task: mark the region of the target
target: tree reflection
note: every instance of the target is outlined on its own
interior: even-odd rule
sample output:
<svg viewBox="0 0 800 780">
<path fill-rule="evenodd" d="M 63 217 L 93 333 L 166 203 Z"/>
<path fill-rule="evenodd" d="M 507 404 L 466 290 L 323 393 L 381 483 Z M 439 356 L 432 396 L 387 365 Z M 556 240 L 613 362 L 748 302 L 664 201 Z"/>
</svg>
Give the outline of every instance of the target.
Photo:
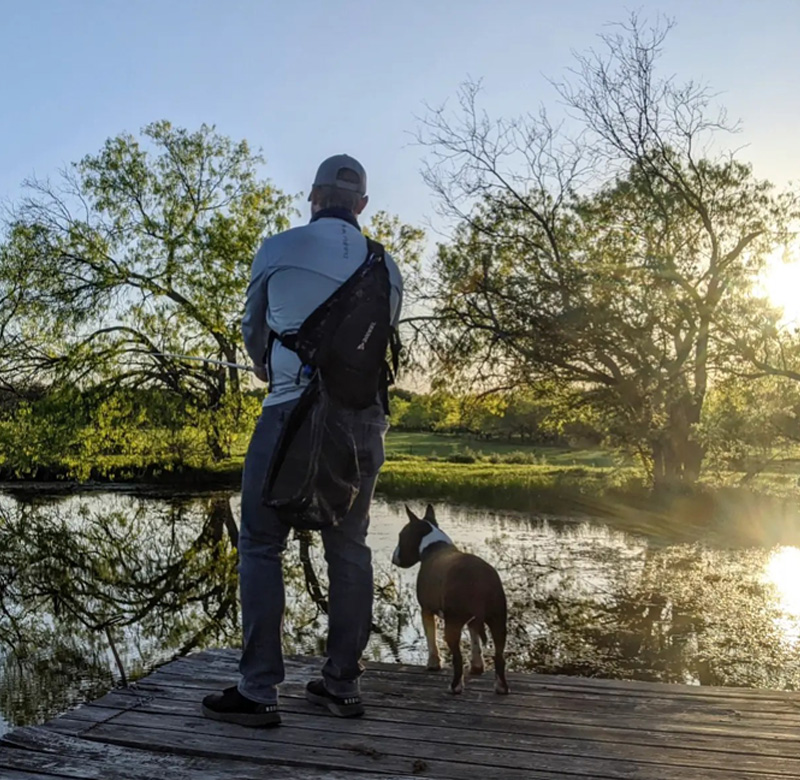
<svg viewBox="0 0 800 780">
<path fill-rule="evenodd" d="M 86 689 L 110 688 L 113 680 L 139 676 L 159 662 L 209 644 L 230 644 L 238 631 L 236 576 L 235 529 L 227 496 L 200 500 L 159 503 L 120 500 L 112 511 L 93 512 L 88 505 L 20 505 L 1 510 L 0 523 L 0 642 L 5 652 L 0 707 L 10 723 L 26 723 L 58 711 L 83 698 Z M 46 677 L 63 674 L 65 681 L 43 684 Z"/>
<path fill-rule="evenodd" d="M 637 561 L 626 557 L 606 562 L 610 580 L 589 596 L 570 596 L 584 576 L 578 567 L 543 565 L 529 549 L 502 545 L 500 567 L 506 571 L 505 580 L 511 606 L 510 632 L 514 639 L 509 668 L 538 672 L 709 685 L 796 689 L 800 684 L 800 662 L 795 649 L 785 634 L 787 616 L 783 614 L 774 587 L 762 581 L 769 550 L 759 549 L 728 551 L 707 549 L 699 545 L 681 545 L 664 548 L 644 547 Z M 552 575 L 558 575 L 558 586 L 553 588 Z"/>
</svg>

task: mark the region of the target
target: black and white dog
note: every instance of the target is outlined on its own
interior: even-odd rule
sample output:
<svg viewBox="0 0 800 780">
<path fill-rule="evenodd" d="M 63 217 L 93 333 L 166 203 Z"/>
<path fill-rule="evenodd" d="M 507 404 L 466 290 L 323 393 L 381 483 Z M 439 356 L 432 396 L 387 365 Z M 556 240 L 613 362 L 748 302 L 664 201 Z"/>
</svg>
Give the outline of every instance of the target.
<svg viewBox="0 0 800 780">
<path fill-rule="evenodd" d="M 406 506 L 409 521 L 400 532 L 398 544 L 391 561 L 399 567 L 408 568 L 417 563 L 421 564 L 417 579 L 417 594 L 422 613 L 423 625 L 428 645 L 428 670 L 440 670 L 441 664 L 436 637 L 435 615 L 443 617 L 445 625 L 445 639 L 453 658 L 453 679 L 449 689 L 455 694 L 463 692 L 463 662 L 460 645 L 463 628 L 467 626 L 471 635 L 472 652 L 470 674 L 481 675 L 484 670 L 482 646 L 487 641 L 485 627 L 489 626 L 495 650 L 495 692 L 503 694 L 510 692 L 505 675 L 504 653 L 506 638 L 507 604 L 501 580 L 496 570 L 481 558 L 459 551 L 448 536 L 438 527 L 433 508 L 429 503 L 423 518 L 419 518 Z"/>
</svg>

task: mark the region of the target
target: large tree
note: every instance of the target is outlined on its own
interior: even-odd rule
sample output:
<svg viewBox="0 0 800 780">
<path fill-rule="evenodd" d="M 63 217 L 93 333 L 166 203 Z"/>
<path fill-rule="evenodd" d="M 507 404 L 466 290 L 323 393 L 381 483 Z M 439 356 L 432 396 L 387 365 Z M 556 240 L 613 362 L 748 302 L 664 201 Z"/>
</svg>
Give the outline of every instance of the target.
<svg viewBox="0 0 800 780">
<path fill-rule="evenodd" d="M 238 370 L 180 361 L 165 355 L 172 353 L 241 362 L 240 318 L 253 255 L 264 236 L 288 227 L 292 200 L 258 175 L 262 160 L 244 141 L 236 143 L 204 125 L 194 133 L 162 121 L 145 126 L 139 139 L 127 133 L 108 140 L 98 154 L 88 156 L 62 173 L 58 183 L 36 180 L 26 182 L 26 194 L 13 213 L 0 269 L 5 312 L 13 305 L 14 325 L 5 327 L 4 374 L 7 382 L 51 381 L 55 373 L 69 381 L 134 386 L 158 385 L 185 398 L 193 408 L 216 419 L 239 397 L 241 378 Z M 222 433 L 210 426 L 209 444 L 217 457 L 225 454 Z"/>
<path fill-rule="evenodd" d="M 604 51 L 579 57 L 569 79 L 555 87 L 572 112 L 573 137 L 561 136 L 543 113 L 512 121 L 492 121 L 476 107 L 477 85 L 469 85 L 461 92 L 461 113 L 455 120 L 442 109 L 428 115 L 421 136 L 434 155 L 426 174 L 447 214 L 459 220 L 452 241 L 440 247 L 435 268 L 433 343 L 446 369 L 464 369 L 490 385 L 527 385 L 544 377 L 583 389 L 605 414 L 609 432 L 621 443 L 639 452 L 657 484 L 694 481 L 700 473 L 705 449 L 696 434 L 712 377 L 742 358 L 716 338 L 737 328 L 734 312 L 764 305 L 750 295 L 753 280 L 771 251 L 791 240 L 790 224 L 797 211 L 793 195 L 778 195 L 730 153 L 712 154 L 709 139 L 726 126 L 724 115 L 711 113 L 712 96 L 706 88 L 658 77 L 656 65 L 669 25 L 648 29 L 634 16 L 620 32 L 601 36 Z"/>
</svg>

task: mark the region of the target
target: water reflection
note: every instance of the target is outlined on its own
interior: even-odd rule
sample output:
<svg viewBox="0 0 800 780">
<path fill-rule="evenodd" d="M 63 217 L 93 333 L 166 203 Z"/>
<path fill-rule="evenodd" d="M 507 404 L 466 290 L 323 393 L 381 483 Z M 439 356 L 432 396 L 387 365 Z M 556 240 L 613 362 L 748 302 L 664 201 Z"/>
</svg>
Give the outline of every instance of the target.
<svg viewBox="0 0 800 780">
<path fill-rule="evenodd" d="M 226 495 L 159 498 L 107 493 L 31 502 L 0 496 L 0 728 L 39 722 L 148 671 L 156 664 L 199 647 L 238 645 L 240 630 L 236 587 L 237 497 Z M 697 545 L 656 546 L 601 525 L 438 506 L 441 525 L 464 548 L 481 554 L 501 570 L 510 602 L 509 669 L 721 685 L 796 688 L 800 682 L 796 647 L 800 633 L 800 550 L 795 548 L 715 550 Z M 414 590 L 415 570 L 398 570 L 388 563 L 405 516 L 402 505 L 378 501 L 374 508 L 370 540 L 375 554 L 376 606 L 368 658 L 423 663 L 426 651 Z M 321 548 L 305 542 L 290 544 L 286 563 L 287 601 L 286 652 L 321 653 L 324 647 L 326 585 Z"/>
</svg>

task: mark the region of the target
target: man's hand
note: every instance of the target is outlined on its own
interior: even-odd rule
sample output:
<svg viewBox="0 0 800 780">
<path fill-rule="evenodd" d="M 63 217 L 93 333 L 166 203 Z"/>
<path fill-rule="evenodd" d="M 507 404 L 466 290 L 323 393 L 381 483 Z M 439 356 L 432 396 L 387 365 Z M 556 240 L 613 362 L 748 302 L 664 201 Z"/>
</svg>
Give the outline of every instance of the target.
<svg viewBox="0 0 800 780">
<path fill-rule="evenodd" d="M 253 372 L 258 380 L 264 383 L 268 383 L 268 374 L 265 366 L 256 364 L 254 364 L 253 368 Z"/>
</svg>

